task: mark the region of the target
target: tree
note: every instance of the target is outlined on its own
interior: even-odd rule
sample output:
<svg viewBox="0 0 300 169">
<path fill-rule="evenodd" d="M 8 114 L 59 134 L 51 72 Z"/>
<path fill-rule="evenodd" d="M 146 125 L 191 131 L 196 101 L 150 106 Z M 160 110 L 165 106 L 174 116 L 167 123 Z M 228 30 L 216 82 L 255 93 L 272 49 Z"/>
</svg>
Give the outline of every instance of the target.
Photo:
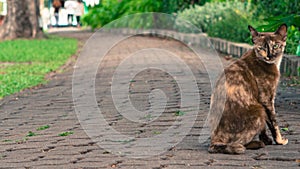
<svg viewBox="0 0 300 169">
<path fill-rule="evenodd" d="M 34 38 L 41 37 L 43 34 L 41 29 L 40 29 L 38 20 L 40 15 L 39 6 L 39 0 L 7 0 L 7 14 L 4 20 L 4 22 L 2 26 L 0 26 L 0 40 L 9 40 L 19 38 Z"/>
</svg>

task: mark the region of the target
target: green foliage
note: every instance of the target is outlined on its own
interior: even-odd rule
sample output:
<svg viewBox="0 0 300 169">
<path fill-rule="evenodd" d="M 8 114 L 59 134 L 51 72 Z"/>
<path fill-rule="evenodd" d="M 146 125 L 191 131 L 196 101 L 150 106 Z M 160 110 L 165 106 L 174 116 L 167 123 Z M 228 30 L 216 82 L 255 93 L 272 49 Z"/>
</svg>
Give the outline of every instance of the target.
<svg viewBox="0 0 300 169">
<path fill-rule="evenodd" d="M 285 52 L 291 54 L 296 54 L 297 49 L 298 45 L 300 42 L 300 33 L 299 29 L 292 25 L 288 29 L 288 34 L 287 41 L 286 45 Z"/>
<path fill-rule="evenodd" d="M 218 37 L 233 41 L 242 42 L 249 42 L 249 35 L 247 25 L 250 24 L 249 17 L 250 19 L 250 6 L 249 4 L 237 1 L 226 1 L 228 2 L 223 2 L 207 3 L 203 6 L 195 6 L 194 8 L 188 9 L 178 13 L 178 19 L 184 20 L 188 21 L 197 27 L 203 32 L 207 32 L 209 36 Z M 190 28 L 181 26 L 181 31 L 186 32 Z M 189 27 L 191 25 L 185 24 Z"/>
<path fill-rule="evenodd" d="M 123 0 L 119 2 L 118 0 L 103 0 L 100 5 L 95 7 L 96 8 L 91 9 L 87 15 L 83 17 L 83 23 L 89 25 L 93 28 L 102 27 L 107 24 L 123 16 L 125 16 L 137 13 L 148 12 L 159 12 L 161 9 L 162 5 L 162 1 L 144 0 L 136 0 L 138 1 L 130 0 Z M 130 20 L 136 20 L 136 18 L 130 18 Z M 142 18 L 137 18 L 140 19 Z"/>
<path fill-rule="evenodd" d="M 188 8 L 192 6 L 192 7 L 196 5 L 201 5 L 199 6 L 206 4 L 204 3 L 211 1 L 209 0 L 202 0 L 198 1 L 192 0 L 163 0 L 163 4 L 162 9 L 160 12 L 171 14 L 175 12 L 181 11 Z"/>
<path fill-rule="evenodd" d="M 183 20 L 188 21 L 199 28 L 204 32 L 208 33 L 209 36 L 218 37 L 232 41 L 247 43 L 251 43 L 250 35 L 246 25 L 252 25 L 259 31 L 275 31 L 282 23 L 286 23 L 289 26 L 288 31 L 287 44 L 285 52 L 291 54 L 296 54 L 297 47 L 299 42 L 300 32 L 299 33 L 300 17 L 299 13 L 300 4 L 293 0 L 275 0 L 259 1 L 255 0 L 241 1 L 236 0 L 230 1 L 216 0 L 212 0 L 203 6 L 199 6 L 179 12 L 177 20 Z M 185 32 L 190 32 L 192 24 L 187 24 L 176 23 L 180 25 L 179 30 Z"/>
<path fill-rule="evenodd" d="M 248 27 L 248 21 L 246 18 L 239 14 L 234 11 L 235 10 L 228 9 L 226 11 L 223 19 L 219 21 L 214 24 L 209 26 L 209 28 L 207 32 L 210 37 L 218 37 L 224 39 L 225 39 L 236 42 L 244 42 L 251 43 L 250 34 L 247 27 Z"/>
<path fill-rule="evenodd" d="M 181 32 L 192 33 L 206 32 L 210 36 L 223 38 L 232 41 L 246 43 L 250 43 L 250 35 L 246 25 L 252 25 L 260 31 L 272 31 L 278 27 L 281 23 L 285 23 L 289 26 L 286 53 L 295 54 L 299 43 L 300 7 L 300 3 L 296 0 L 268 0 L 264 1 L 252 0 L 207 0 L 203 1 L 181 0 L 121 0 L 102 0 L 101 4 L 90 10 L 88 14 L 83 18 L 83 22 L 93 28 L 102 27 L 121 17 L 127 16 L 128 17 L 117 22 L 113 22 L 110 26 L 114 28 L 118 28 L 122 27 L 143 29 L 152 28 L 169 29 L 174 27 Z M 169 15 L 168 17 L 157 17 L 155 13 L 148 12 L 161 12 L 173 15 L 177 11 L 177 18 Z M 199 32 L 195 27 L 200 28 Z M 198 2 L 195 4 L 192 2 Z"/>
<path fill-rule="evenodd" d="M 201 32 L 207 32 L 209 28 L 210 27 L 214 25 L 216 23 L 224 19 L 225 16 L 227 11 L 232 10 L 236 10 L 240 12 L 241 13 L 247 13 L 244 11 L 247 11 L 247 7 L 244 3 L 238 2 L 222 2 L 220 3 L 207 3 L 203 6 L 197 6 L 197 5 L 193 8 L 187 9 L 183 11 L 178 13 L 178 18 L 188 21 L 203 31 Z"/>
<path fill-rule="evenodd" d="M 103 27 L 105 25 L 124 16 L 128 16 L 128 20 L 123 23 L 117 23 L 121 25 L 115 25 L 113 26 L 122 27 L 124 26 L 132 28 L 147 28 L 155 26 L 155 15 L 131 15 L 133 14 L 155 12 L 159 12 L 169 14 L 173 14 L 173 13 L 187 8 L 193 4 L 194 0 L 171 0 L 173 1 L 167 0 L 121 0 L 123 1 L 115 0 L 102 0 L 101 4 L 91 9 L 88 14 L 83 17 L 83 24 L 89 25 L 93 28 Z M 205 1 L 196 2 L 201 5 L 205 3 Z M 129 21 L 131 23 L 125 23 Z"/>
<path fill-rule="evenodd" d="M 116 9 L 118 5 L 118 0 L 103 0 L 99 5 L 94 7 L 94 8 L 89 10 L 88 14 L 84 15 L 82 19 L 83 24 L 89 25 L 93 28 L 101 27 L 105 25 L 111 21 L 115 19 L 115 14 L 117 9 Z"/>
<path fill-rule="evenodd" d="M 292 14 L 300 14 L 299 8 L 300 10 L 300 4 L 298 0 L 266 0 L 262 1 L 258 0 L 251 0 L 251 4 L 253 4 L 253 17 L 259 19 L 257 20 L 262 20 L 267 19 L 271 17 L 278 16 L 286 16 Z"/>
<path fill-rule="evenodd" d="M 123 28 L 142 29 L 149 29 L 153 28 L 160 29 L 166 29 L 173 28 L 175 17 L 170 15 L 159 13 L 160 14 L 154 13 L 151 12 L 151 13 L 147 12 L 149 13 L 140 13 L 132 15 L 128 15 L 123 17 L 122 20 L 119 20 L 115 22 L 111 22 L 108 26 L 107 24 L 105 28 Z"/>
<path fill-rule="evenodd" d="M 77 48 L 77 41 L 74 39 L 69 39 L 54 37 L 49 38 L 51 39 L 33 40 L 23 40 L 5 41 L 0 43 L 0 50 L 1 48 L 0 57 L 0 98 L 20 91 L 26 88 L 32 87 L 45 82 L 44 76 L 48 73 L 57 69 L 64 64 L 69 57 L 76 52 Z"/>
</svg>

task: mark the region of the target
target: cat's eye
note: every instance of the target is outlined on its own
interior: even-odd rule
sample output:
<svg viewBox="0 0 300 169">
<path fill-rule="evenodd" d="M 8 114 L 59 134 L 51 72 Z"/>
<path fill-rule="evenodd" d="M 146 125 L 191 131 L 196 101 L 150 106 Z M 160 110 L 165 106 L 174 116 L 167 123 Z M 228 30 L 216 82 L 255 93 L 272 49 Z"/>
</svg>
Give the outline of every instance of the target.
<svg viewBox="0 0 300 169">
<path fill-rule="evenodd" d="M 279 48 L 279 45 L 277 44 L 276 43 L 273 47 L 273 49 L 275 49 Z"/>
</svg>

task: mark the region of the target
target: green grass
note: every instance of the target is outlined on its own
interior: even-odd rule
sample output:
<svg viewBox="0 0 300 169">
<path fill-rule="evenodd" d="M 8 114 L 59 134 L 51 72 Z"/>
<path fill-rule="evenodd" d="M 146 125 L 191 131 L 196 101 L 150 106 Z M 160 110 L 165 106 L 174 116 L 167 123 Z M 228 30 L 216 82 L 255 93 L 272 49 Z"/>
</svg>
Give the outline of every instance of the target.
<svg viewBox="0 0 300 169">
<path fill-rule="evenodd" d="M 57 69 L 65 63 L 70 56 L 76 52 L 77 48 L 77 40 L 68 38 L 52 37 L 47 39 L 35 40 L 21 40 L 5 41 L 0 43 L 0 98 L 20 91 L 26 88 L 32 87 L 46 82 L 44 78 L 46 74 Z"/>
<path fill-rule="evenodd" d="M 59 61 L 63 61 L 76 51 L 77 43 L 76 39 L 70 39 L 58 37 L 51 37 L 47 39 L 35 40 L 27 40 L 23 39 L 19 40 L 7 41 L 0 43 L 0 50 L 1 48 L 0 57 L 0 61 L 5 62 L 46 62 Z"/>
<path fill-rule="evenodd" d="M 45 126 L 41 126 L 36 129 L 38 131 L 45 130 L 51 127 L 48 125 L 43 125 Z"/>
<path fill-rule="evenodd" d="M 74 134 L 74 132 L 72 131 L 67 131 L 65 132 L 59 133 L 58 136 L 63 136 L 61 137 L 68 136 Z"/>
<path fill-rule="evenodd" d="M 26 136 L 26 137 L 30 137 L 37 136 L 37 134 L 31 131 L 29 131 L 27 135 Z"/>
</svg>

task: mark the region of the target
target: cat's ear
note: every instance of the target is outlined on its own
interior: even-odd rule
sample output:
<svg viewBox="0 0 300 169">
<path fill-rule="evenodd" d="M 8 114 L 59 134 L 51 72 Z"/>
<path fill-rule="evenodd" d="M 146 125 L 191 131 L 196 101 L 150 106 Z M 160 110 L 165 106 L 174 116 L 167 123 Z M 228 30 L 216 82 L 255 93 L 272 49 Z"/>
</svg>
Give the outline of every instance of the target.
<svg viewBox="0 0 300 169">
<path fill-rule="evenodd" d="M 280 35 L 284 41 L 286 40 L 287 36 L 287 25 L 285 24 L 283 24 L 280 26 L 279 27 L 275 32 L 276 35 Z"/>
<path fill-rule="evenodd" d="M 251 25 L 248 25 L 248 28 L 251 34 L 252 38 L 252 42 L 254 43 L 254 39 L 259 35 L 257 31 L 256 32 L 256 28 L 255 30 Z"/>
<path fill-rule="evenodd" d="M 248 28 L 252 36 L 253 39 L 254 37 L 258 36 L 258 32 L 255 30 L 257 29 L 255 29 L 250 25 L 248 25 Z"/>
</svg>

